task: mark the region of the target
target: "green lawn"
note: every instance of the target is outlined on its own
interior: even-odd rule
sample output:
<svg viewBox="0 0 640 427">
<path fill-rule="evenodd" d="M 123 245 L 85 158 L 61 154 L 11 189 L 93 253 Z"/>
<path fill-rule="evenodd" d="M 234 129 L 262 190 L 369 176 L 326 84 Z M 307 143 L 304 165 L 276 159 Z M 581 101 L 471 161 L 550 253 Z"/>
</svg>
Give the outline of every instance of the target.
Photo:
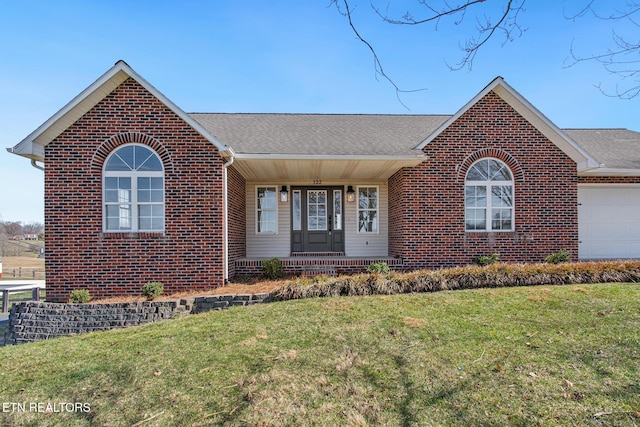
<svg viewBox="0 0 640 427">
<path fill-rule="evenodd" d="M 0 424 L 44 426 L 105 425 L 111 426 L 292 425 L 402 425 L 485 425 L 630 426 L 640 424 L 640 288 L 637 283 L 488 289 L 405 295 L 308 299 L 237 308 L 146 326 L 0 348 L 0 392 L 3 402 L 26 402 L 27 413 L 2 409 Z M 90 405 L 90 413 L 28 413 L 28 403 L 80 402 Z"/>
</svg>

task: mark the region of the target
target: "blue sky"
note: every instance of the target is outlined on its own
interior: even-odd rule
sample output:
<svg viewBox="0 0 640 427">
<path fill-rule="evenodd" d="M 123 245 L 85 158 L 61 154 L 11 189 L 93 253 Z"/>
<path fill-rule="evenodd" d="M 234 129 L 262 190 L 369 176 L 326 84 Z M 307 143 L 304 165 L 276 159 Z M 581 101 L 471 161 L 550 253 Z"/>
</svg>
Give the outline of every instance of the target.
<svg viewBox="0 0 640 427">
<path fill-rule="evenodd" d="M 582 9 L 586 1 L 528 0 L 518 19 L 525 33 L 503 46 L 503 38 L 496 38 L 478 53 L 472 70 L 451 71 L 445 63 L 455 64 L 463 55 L 459 49 L 475 20 L 468 14 L 465 25 L 456 26 L 444 20 L 435 27 L 390 26 L 372 12 L 369 1 L 351 0 L 353 18 L 362 35 L 374 45 L 386 71 L 401 88 L 426 90 L 402 95 L 403 107 L 390 84 L 375 75 L 370 51 L 354 37 L 346 21 L 327 0 L 221 1 L 138 1 L 126 0 L 62 1 L 3 0 L 0 15 L 0 215 L 4 221 L 43 222 L 43 172 L 32 168 L 28 160 L 8 153 L 3 149 L 19 142 L 122 58 L 161 92 L 187 112 L 239 112 L 453 114 L 497 76 L 501 76 L 559 127 L 622 127 L 640 131 L 638 120 L 640 98 L 629 100 L 606 97 L 593 85 L 600 84 L 613 91 L 617 81 L 596 63 L 580 63 L 568 68 L 563 66 L 572 49 L 583 55 L 600 53 L 610 47 L 613 24 L 619 32 L 627 31 L 623 23 L 598 20 L 588 16 L 573 20 L 564 18 Z M 418 1 L 392 1 L 390 12 L 419 11 Z M 624 6 L 624 1 L 602 2 L 607 10 Z M 499 5 L 505 2 L 493 0 L 487 2 Z M 383 9 L 389 1 L 377 2 Z"/>
</svg>

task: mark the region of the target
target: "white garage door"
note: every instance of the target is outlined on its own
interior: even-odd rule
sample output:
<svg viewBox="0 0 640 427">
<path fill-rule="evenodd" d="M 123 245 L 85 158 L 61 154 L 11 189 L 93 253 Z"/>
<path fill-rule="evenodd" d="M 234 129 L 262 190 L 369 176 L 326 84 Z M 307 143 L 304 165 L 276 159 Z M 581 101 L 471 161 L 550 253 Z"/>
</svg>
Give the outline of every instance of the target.
<svg viewBox="0 0 640 427">
<path fill-rule="evenodd" d="M 640 258 L 640 186 L 620 185 L 618 186 L 578 186 L 579 254 L 580 259 L 599 259 Z"/>
</svg>

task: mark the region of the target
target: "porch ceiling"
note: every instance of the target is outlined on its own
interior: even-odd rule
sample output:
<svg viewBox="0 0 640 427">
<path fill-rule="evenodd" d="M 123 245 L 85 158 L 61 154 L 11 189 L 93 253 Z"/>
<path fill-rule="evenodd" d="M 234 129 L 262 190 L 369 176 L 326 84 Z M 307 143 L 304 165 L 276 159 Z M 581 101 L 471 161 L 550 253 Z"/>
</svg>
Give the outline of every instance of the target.
<svg viewBox="0 0 640 427">
<path fill-rule="evenodd" d="M 426 160 L 425 156 L 400 157 L 392 156 L 372 156 L 368 157 L 358 156 L 297 156 L 238 154 L 234 162 L 234 167 L 249 181 L 277 181 L 330 180 L 386 180 L 403 167 L 414 167 Z"/>
</svg>

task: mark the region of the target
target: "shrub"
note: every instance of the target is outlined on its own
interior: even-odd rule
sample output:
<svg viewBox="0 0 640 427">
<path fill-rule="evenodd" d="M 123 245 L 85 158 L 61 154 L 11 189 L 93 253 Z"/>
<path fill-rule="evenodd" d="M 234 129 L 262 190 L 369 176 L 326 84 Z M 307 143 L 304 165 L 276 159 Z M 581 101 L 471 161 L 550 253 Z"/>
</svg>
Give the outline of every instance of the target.
<svg viewBox="0 0 640 427">
<path fill-rule="evenodd" d="M 327 278 L 323 281 L 312 282 L 303 278 L 290 281 L 271 292 L 271 298 L 275 301 L 316 297 L 349 296 L 383 294 L 394 294 L 420 292 L 516 286 L 579 284 L 615 282 L 640 282 L 640 261 L 605 261 L 599 262 L 566 263 L 561 265 L 545 264 L 500 264 L 483 267 L 475 266 L 459 267 L 429 271 L 417 271 L 406 273 L 393 273 L 386 276 L 366 274 L 333 278 Z"/>
<path fill-rule="evenodd" d="M 378 263 L 373 263 L 368 266 L 366 270 L 367 273 L 390 274 L 390 269 L 387 263 L 383 262 L 376 262 Z"/>
<path fill-rule="evenodd" d="M 283 277 L 283 272 L 281 262 L 278 258 L 275 257 L 270 259 L 262 261 L 262 270 L 265 277 L 269 279 L 279 279 Z"/>
<path fill-rule="evenodd" d="M 492 254 L 487 256 L 487 255 L 478 256 L 476 257 L 472 260 L 475 265 L 482 266 L 486 266 L 497 263 L 499 260 L 499 254 L 495 253 Z"/>
<path fill-rule="evenodd" d="M 569 251 L 564 250 L 560 250 L 560 251 L 551 254 L 546 257 L 544 261 L 549 264 L 554 264 L 567 263 L 571 261 L 571 255 Z"/>
<path fill-rule="evenodd" d="M 81 289 L 76 289 L 71 292 L 70 295 L 69 301 L 74 304 L 86 303 L 90 301 L 91 297 L 88 291 L 89 290 Z"/>
<path fill-rule="evenodd" d="M 142 293 L 149 301 L 163 294 L 164 286 L 162 282 L 152 281 L 154 282 L 149 282 L 142 286 Z"/>
</svg>

